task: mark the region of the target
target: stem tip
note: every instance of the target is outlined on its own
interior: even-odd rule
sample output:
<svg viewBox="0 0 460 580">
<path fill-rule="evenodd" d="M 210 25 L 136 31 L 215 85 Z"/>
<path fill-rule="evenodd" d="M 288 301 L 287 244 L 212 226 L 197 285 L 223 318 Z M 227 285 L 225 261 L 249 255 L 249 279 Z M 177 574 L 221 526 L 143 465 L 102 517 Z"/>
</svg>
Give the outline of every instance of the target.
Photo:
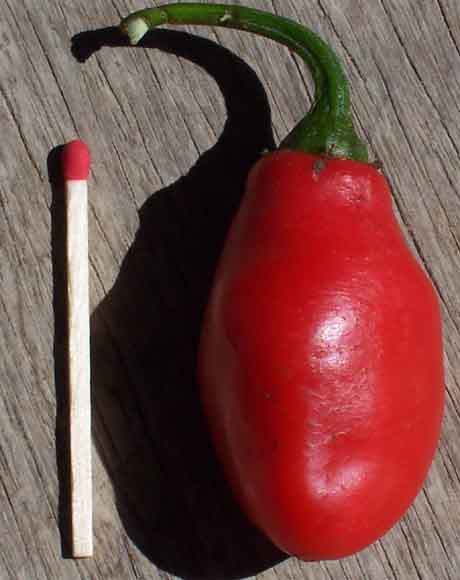
<svg viewBox="0 0 460 580">
<path fill-rule="evenodd" d="M 131 19 L 129 18 L 125 20 L 121 27 L 122 32 L 128 36 L 129 40 L 132 45 L 136 45 L 144 36 L 148 31 L 149 27 L 145 20 L 140 17 L 136 17 Z"/>
</svg>

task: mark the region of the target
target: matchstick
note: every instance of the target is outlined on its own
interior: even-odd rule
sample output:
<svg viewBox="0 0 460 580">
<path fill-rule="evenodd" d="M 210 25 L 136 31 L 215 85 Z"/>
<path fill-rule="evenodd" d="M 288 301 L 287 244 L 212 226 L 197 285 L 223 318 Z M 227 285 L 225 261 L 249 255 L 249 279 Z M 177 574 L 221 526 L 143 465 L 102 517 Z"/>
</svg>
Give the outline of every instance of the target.
<svg viewBox="0 0 460 580">
<path fill-rule="evenodd" d="M 71 542 L 72 558 L 84 558 L 93 556 L 92 503 L 91 429 L 90 356 L 89 307 L 88 225 L 88 193 L 87 182 L 90 166 L 90 155 L 87 146 L 80 141 L 73 141 L 64 146 L 62 166 L 65 181 L 66 203 L 67 248 L 66 254 L 67 266 L 68 339 L 69 412 L 70 416 L 70 460 Z"/>
</svg>

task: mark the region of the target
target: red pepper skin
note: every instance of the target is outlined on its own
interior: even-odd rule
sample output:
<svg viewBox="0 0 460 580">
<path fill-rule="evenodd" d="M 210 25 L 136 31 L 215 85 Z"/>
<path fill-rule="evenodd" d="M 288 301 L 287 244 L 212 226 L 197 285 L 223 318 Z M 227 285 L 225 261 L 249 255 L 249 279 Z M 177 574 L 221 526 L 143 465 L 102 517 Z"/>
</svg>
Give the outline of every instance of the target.
<svg viewBox="0 0 460 580">
<path fill-rule="evenodd" d="M 280 151 L 264 157 L 251 172 L 244 199 L 230 229 L 217 271 L 204 323 L 199 354 L 198 372 L 203 404 L 214 442 L 227 476 L 248 517 L 283 550 L 307 560 L 334 559 L 353 554 L 377 540 L 403 516 L 421 488 L 434 455 L 440 432 L 444 399 L 441 319 L 437 298 L 431 284 L 406 245 L 392 209 L 391 194 L 385 178 L 371 165 L 350 160 L 328 159 L 301 152 Z"/>
</svg>

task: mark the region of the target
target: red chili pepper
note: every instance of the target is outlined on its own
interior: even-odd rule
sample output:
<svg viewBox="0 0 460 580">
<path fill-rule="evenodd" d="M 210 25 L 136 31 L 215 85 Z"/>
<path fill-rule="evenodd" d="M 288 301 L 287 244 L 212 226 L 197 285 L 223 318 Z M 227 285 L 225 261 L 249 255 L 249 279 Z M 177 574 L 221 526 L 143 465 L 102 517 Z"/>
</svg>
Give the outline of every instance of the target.
<svg viewBox="0 0 460 580">
<path fill-rule="evenodd" d="M 354 554 L 379 538 L 403 516 L 422 486 L 438 443 L 444 403 L 442 334 L 439 307 L 433 287 L 407 247 L 393 212 L 389 186 L 380 171 L 367 161 L 367 150 L 353 131 L 346 78 L 332 50 L 312 32 L 291 21 L 270 14 L 238 6 L 204 4 L 174 4 L 139 12 L 123 20 L 122 27 L 135 43 L 150 28 L 159 24 L 206 24 L 238 28 L 273 38 L 300 54 L 309 65 L 317 87 L 314 107 L 274 154 L 265 155 L 250 172 L 245 195 L 227 238 L 216 274 L 203 328 L 199 356 L 199 374 L 203 404 L 214 443 L 235 493 L 249 518 L 285 551 L 305 559 L 332 559 Z"/>
</svg>

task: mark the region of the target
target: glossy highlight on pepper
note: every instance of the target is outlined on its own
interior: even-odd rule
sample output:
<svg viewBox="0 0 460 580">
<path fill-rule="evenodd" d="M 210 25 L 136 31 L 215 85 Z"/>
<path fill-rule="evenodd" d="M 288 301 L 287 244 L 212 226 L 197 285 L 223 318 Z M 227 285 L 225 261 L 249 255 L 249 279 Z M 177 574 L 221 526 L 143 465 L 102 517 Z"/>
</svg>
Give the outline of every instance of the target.
<svg viewBox="0 0 460 580">
<path fill-rule="evenodd" d="M 366 147 L 358 138 L 352 124 L 347 81 L 336 55 L 315 33 L 290 20 L 245 7 L 215 4 L 179 3 L 140 11 L 123 20 L 121 28 L 135 44 L 150 29 L 161 24 L 203 24 L 236 28 L 272 38 L 299 54 L 309 67 L 316 85 L 315 103 L 275 152 L 263 156 L 248 176 L 245 195 L 230 227 L 215 275 L 203 324 L 198 357 L 198 372 L 203 408 L 212 438 L 227 477 L 244 512 L 282 550 L 307 560 L 334 559 L 352 555 L 379 539 L 403 517 L 421 489 L 435 453 L 440 433 L 444 402 L 442 326 L 438 300 L 432 284 L 408 248 L 393 211 L 390 188 L 383 174 L 368 161 Z"/>
</svg>

